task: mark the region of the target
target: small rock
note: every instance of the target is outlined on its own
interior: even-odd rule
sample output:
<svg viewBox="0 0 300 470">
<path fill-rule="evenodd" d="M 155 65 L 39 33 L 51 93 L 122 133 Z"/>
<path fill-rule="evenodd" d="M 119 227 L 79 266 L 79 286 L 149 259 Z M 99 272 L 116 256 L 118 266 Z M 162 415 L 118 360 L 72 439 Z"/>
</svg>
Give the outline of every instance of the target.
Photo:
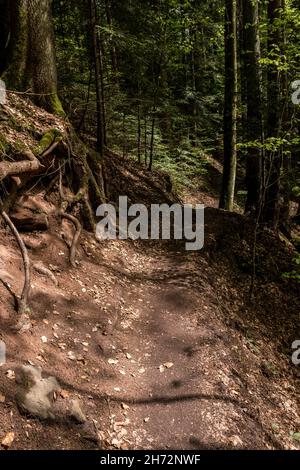
<svg viewBox="0 0 300 470">
<path fill-rule="evenodd" d="M 26 366 L 22 366 L 16 369 L 16 382 L 23 387 L 16 397 L 17 403 L 21 411 L 44 420 L 47 419 L 54 419 L 54 414 L 52 409 L 53 405 L 53 394 L 60 389 L 59 385 L 54 377 L 42 378 L 42 369 L 27 365 Z"/>
<path fill-rule="evenodd" d="M 237 447 L 242 447 L 243 445 L 243 441 L 237 436 L 235 435 L 231 437 L 230 438 L 229 440 L 232 445 L 232 446 Z"/>
<path fill-rule="evenodd" d="M 67 399 L 69 396 L 70 395 L 68 391 L 64 390 L 62 390 L 61 389 L 60 394 L 63 399 Z"/>
<path fill-rule="evenodd" d="M 6 373 L 7 378 L 10 380 L 15 380 L 15 372 L 12 370 L 8 370 Z"/>
<path fill-rule="evenodd" d="M 67 356 L 69 357 L 67 358 L 73 361 L 77 360 L 76 359 L 76 358 L 75 354 L 71 351 L 69 351 Z"/>
<path fill-rule="evenodd" d="M 108 359 L 108 364 L 113 365 L 114 365 L 118 364 L 118 360 L 110 359 Z"/>
<path fill-rule="evenodd" d="M 80 403 L 78 399 L 72 399 L 71 402 L 70 415 L 77 423 L 82 424 L 86 423 L 87 419 L 82 410 L 81 407 Z"/>
</svg>

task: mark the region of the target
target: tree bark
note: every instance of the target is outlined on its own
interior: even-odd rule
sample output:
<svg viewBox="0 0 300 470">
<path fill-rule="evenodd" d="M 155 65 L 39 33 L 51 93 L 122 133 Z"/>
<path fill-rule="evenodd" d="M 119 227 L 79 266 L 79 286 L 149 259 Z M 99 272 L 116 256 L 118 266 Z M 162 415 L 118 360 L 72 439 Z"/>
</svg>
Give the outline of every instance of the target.
<svg viewBox="0 0 300 470">
<path fill-rule="evenodd" d="M 280 138 L 282 133 L 281 105 L 282 103 L 282 79 L 283 73 L 279 70 L 275 59 L 282 50 L 283 45 L 282 28 L 281 22 L 282 16 L 282 0 L 269 0 L 268 7 L 268 49 L 273 61 L 269 66 L 268 75 L 268 103 L 267 138 Z M 275 149 L 267 152 L 266 171 L 264 211 L 263 212 L 263 220 L 274 229 L 277 229 L 279 223 L 280 207 L 280 185 L 282 161 L 282 150 L 278 143 Z"/>
<path fill-rule="evenodd" d="M 10 38 L 8 46 L 8 65 L 4 71 L 4 78 L 9 88 L 14 88 L 18 90 L 30 92 L 33 96 L 36 103 L 50 112 L 60 115 L 64 115 L 60 101 L 57 94 L 57 79 L 56 62 L 52 16 L 52 0 L 13 0 L 9 2 L 10 28 Z"/>
<path fill-rule="evenodd" d="M 103 69 L 101 49 L 97 28 L 97 6 L 95 0 L 90 0 L 90 7 L 91 23 L 93 46 L 93 55 L 95 71 L 96 98 L 97 114 L 97 150 L 102 157 L 104 152 L 105 138 L 104 114 L 103 91 Z"/>
<path fill-rule="evenodd" d="M 118 70 L 118 64 L 116 48 L 115 49 L 114 41 L 111 37 L 110 40 L 110 51 L 112 68 L 114 75 L 114 80 L 118 81 L 117 80 Z M 113 27 L 113 22 L 111 8 L 111 0 L 105 0 L 105 6 L 107 24 L 111 30 Z"/>
<path fill-rule="evenodd" d="M 246 105 L 247 110 L 246 117 L 246 141 L 248 142 L 247 153 L 247 160 L 246 183 L 247 189 L 246 212 L 256 212 L 258 208 L 261 198 L 262 186 L 262 147 L 259 146 L 263 141 L 262 110 L 261 85 L 261 74 L 259 62 L 260 58 L 260 42 L 258 28 L 258 0 L 243 0 L 243 41 L 244 77 Z"/>
<path fill-rule="evenodd" d="M 237 152 L 237 104 L 238 82 L 237 51 L 237 0 L 225 0 L 225 91 L 224 114 L 224 157 L 223 180 L 220 202 L 220 208 L 232 211 L 234 202 L 234 196 L 236 176 Z"/>
</svg>

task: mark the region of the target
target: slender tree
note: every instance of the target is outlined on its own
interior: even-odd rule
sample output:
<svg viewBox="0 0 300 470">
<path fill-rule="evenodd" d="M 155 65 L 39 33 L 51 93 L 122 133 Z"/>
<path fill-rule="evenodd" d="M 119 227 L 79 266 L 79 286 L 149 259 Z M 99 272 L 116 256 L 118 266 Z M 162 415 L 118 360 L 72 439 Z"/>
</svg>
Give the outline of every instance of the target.
<svg viewBox="0 0 300 470">
<path fill-rule="evenodd" d="M 236 175 L 237 153 L 237 104 L 238 82 L 237 47 L 237 0 L 225 0 L 225 89 L 224 112 L 224 157 L 223 180 L 220 202 L 220 208 L 232 211 L 233 209 Z"/>
<path fill-rule="evenodd" d="M 283 74 L 278 64 L 282 58 L 281 55 L 283 44 L 282 25 L 282 8 L 283 4 L 282 0 L 268 0 L 268 48 L 271 60 L 268 71 L 268 105 L 267 128 L 267 137 L 270 139 L 276 139 L 272 148 L 267 152 L 264 211 L 263 214 L 264 222 L 271 226 L 272 228 L 277 229 L 279 223 L 280 207 L 280 187 L 282 160 L 282 147 L 279 142 L 282 136 L 282 92 Z"/>
<path fill-rule="evenodd" d="M 246 113 L 246 139 L 248 143 L 247 148 L 247 158 L 246 181 L 247 191 L 246 212 L 255 212 L 257 209 L 261 200 L 262 188 L 262 150 L 263 136 L 262 113 L 261 83 L 260 58 L 260 43 L 258 27 L 258 0 L 243 0 L 243 70 L 244 74 L 243 81 L 245 85 Z"/>
<path fill-rule="evenodd" d="M 105 120 L 103 88 L 103 68 L 102 53 L 99 35 L 97 29 L 97 5 L 95 0 L 90 0 L 90 10 L 91 26 L 93 46 L 93 54 L 95 73 L 96 97 L 97 119 L 97 151 L 102 155 L 103 155 L 105 143 Z"/>
</svg>

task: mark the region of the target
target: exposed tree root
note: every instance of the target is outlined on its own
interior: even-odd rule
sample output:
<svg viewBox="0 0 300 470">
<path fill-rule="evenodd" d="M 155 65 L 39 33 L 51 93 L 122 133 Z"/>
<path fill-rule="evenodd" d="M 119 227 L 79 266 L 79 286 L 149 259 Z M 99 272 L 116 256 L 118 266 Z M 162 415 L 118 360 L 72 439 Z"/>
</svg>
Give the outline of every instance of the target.
<svg viewBox="0 0 300 470">
<path fill-rule="evenodd" d="M 72 244 L 70 250 L 70 263 L 72 267 L 76 267 L 76 258 L 77 248 L 82 229 L 82 227 L 78 219 L 70 214 L 67 213 L 60 209 L 59 214 L 60 217 L 70 221 L 74 224 L 76 230 L 73 239 Z"/>
<path fill-rule="evenodd" d="M 33 267 L 37 273 L 47 276 L 52 282 L 55 286 L 56 287 L 58 287 L 59 284 L 56 278 L 52 272 L 47 268 L 41 264 L 35 264 Z"/>
<path fill-rule="evenodd" d="M 24 155 L 28 159 L 20 162 L 0 162 L 0 182 L 4 179 L 9 176 L 17 176 L 21 174 L 28 173 L 32 173 L 41 169 L 44 166 L 40 162 L 30 150 L 24 151 Z"/>
<path fill-rule="evenodd" d="M 13 297 L 16 310 L 18 307 L 18 298 L 17 296 L 12 289 L 9 283 L 0 277 L 0 281 L 12 297 Z"/>
<path fill-rule="evenodd" d="M 28 301 L 31 287 L 31 265 L 27 250 L 24 242 L 15 226 L 6 212 L 2 210 L 1 214 L 4 220 L 8 225 L 16 240 L 20 249 L 22 255 L 24 267 L 24 272 L 25 276 L 23 288 L 21 295 L 18 299 L 18 311 L 19 317 L 18 322 L 15 328 L 18 331 L 24 331 L 30 328 L 31 325 L 28 317 L 29 307 Z"/>
</svg>

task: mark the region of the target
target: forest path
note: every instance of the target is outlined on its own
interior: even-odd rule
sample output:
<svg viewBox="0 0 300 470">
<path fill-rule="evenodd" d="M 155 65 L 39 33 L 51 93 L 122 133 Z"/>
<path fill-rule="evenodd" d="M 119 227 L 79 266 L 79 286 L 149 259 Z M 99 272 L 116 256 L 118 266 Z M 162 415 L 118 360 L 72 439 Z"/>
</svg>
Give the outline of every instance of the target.
<svg viewBox="0 0 300 470">
<path fill-rule="evenodd" d="M 120 448 L 160 449 L 267 448 L 273 440 L 264 430 L 258 415 L 251 411 L 251 394 L 247 390 L 247 379 L 237 367 L 243 366 L 240 356 L 242 346 L 234 332 L 230 332 L 219 317 L 220 302 L 213 281 L 214 274 L 203 256 L 181 250 L 176 252 L 176 246 L 170 250 L 163 246 L 148 246 L 148 249 L 128 256 L 126 291 L 122 293 L 122 302 L 126 305 L 111 337 L 116 353 L 108 359 L 112 373 L 112 380 L 106 383 L 105 392 L 110 397 L 113 444 Z"/>
<path fill-rule="evenodd" d="M 265 335 L 272 324 L 267 319 L 264 305 L 256 304 L 250 311 L 251 324 L 246 325 L 244 296 L 247 291 L 248 277 L 240 281 L 241 274 L 231 258 L 221 257 L 225 225 L 233 233 L 237 232 L 240 220 L 212 208 L 206 212 L 206 247 L 199 252 L 187 252 L 183 242 L 122 241 L 118 240 L 97 244 L 91 234 L 83 233 L 77 256 L 78 264 L 76 269 L 69 267 L 68 250 L 54 219 L 49 232 L 24 235 L 33 265 L 41 262 L 56 275 L 59 285 L 55 288 L 50 279 L 33 271 L 30 305 L 33 329 L 23 335 L 16 335 L 11 329 L 15 316 L 12 298 L 4 287 L 0 286 L 0 306 L 1 338 L 7 346 L 7 362 L 0 371 L 0 395 L 5 401 L 0 404 L 1 437 L 12 431 L 15 436 L 13 449 L 88 449 L 98 447 L 109 449 L 161 449 L 296 448 L 289 434 L 298 428 L 299 412 L 296 385 L 284 375 L 289 372 L 290 358 L 276 355 L 276 346 L 272 341 L 272 331 Z M 15 404 L 15 382 L 9 378 L 15 366 L 28 363 L 42 367 L 44 375 L 55 375 L 63 390 L 63 396 L 79 398 L 92 431 L 74 424 L 46 423 L 20 414 Z M 20 292 L 22 284 L 20 257 L 14 239 L 1 228 L 0 245 L 1 269 L 15 292 Z M 71 237 L 72 227 L 66 223 L 64 229 L 66 236 Z M 224 217 L 231 217 L 230 224 L 224 222 Z M 262 309 L 262 315 L 256 315 L 257 309 Z M 272 376 L 273 369 L 280 372 Z"/>
</svg>

